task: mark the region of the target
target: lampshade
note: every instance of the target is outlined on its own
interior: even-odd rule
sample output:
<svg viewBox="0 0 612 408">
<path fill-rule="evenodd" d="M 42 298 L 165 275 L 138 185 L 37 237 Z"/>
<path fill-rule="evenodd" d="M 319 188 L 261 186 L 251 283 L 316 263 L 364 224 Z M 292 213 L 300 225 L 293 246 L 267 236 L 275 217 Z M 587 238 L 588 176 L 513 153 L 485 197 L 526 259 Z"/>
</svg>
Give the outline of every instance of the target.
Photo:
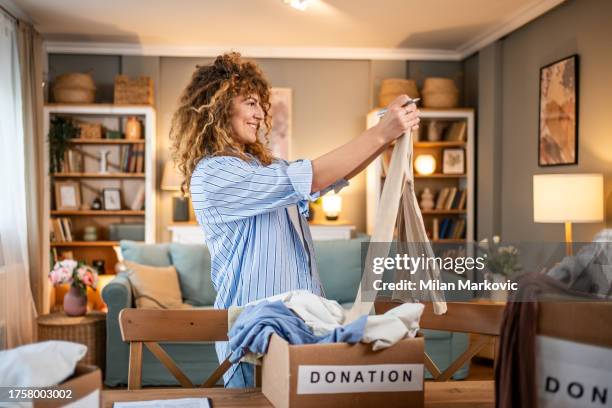
<svg viewBox="0 0 612 408">
<path fill-rule="evenodd" d="M 417 173 L 424 175 L 429 175 L 435 172 L 436 166 L 436 161 L 434 156 L 430 154 L 421 154 L 416 157 L 414 164 Z"/>
<path fill-rule="evenodd" d="M 533 175 L 534 222 L 541 223 L 560 223 L 571 222 L 578 223 L 601 222 L 604 217 L 603 178 L 603 174 L 546 174 L 546 175 Z"/>
<path fill-rule="evenodd" d="M 162 179 L 160 189 L 167 191 L 180 191 L 181 185 L 183 181 L 183 178 L 175 168 L 172 161 L 167 161 L 165 164 Z"/>
<path fill-rule="evenodd" d="M 337 220 L 341 211 L 342 207 L 342 199 L 340 195 L 333 193 L 325 195 L 322 199 L 322 205 L 323 211 L 325 215 L 328 220 Z"/>
</svg>

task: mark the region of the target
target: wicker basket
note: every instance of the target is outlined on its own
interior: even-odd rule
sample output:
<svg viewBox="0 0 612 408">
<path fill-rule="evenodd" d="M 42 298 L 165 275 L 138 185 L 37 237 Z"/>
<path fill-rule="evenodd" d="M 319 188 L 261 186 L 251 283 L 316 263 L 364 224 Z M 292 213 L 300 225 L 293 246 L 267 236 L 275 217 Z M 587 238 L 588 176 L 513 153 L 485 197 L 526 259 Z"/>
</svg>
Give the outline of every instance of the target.
<svg viewBox="0 0 612 408">
<path fill-rule="evenodd" d="M 92 364 L 104 369 L 105 365 L 106 327 L 106 313 L 93 312 L 81 317 L 68 317 L 62 312 L 38 316 L 38 341 L 53 340 L 64 340 L 83 344 L 87 346 L 87 352 L 81 362 L 88 364 Z"/>
<path fill-rule="evenodd" d="M 458 106 L 458 102 L 459 92 L 453 80 L 448 78 L 426 78 L 424 84 L 422 91 L 423 97 L 423 106 L 426 108 L 439 108 L 443 109 L 454 108 Z"/>
<path fill-rule="evenodd" d="M 118 75 L 115 77 L 114 90 L 114 104 L 138 104 L 153 105 L 153 82 L 150 77 L 142 76 L 135 79 L 131 79 L 124 75 Z"/>
<path fill-rule="evenodd" d="M 103 134 L 102 124 L 96 123 L 78 122 L 77 125 L 80 129 L 80 139 L 101 139 Z"/>
<path fill-rule="evenodd" d="M 388 105 L 399 95 L 406 94 L 411 98 L 418 98 L 419 94 L 418 89 L 414 80 L 406 79 L 391 78 L 382 80 L 379 95 L 379 106 L 384 107 Z"/>
<path fill-rule="evenodd" d="M 96 88 L 93 79 L 90 74 L 78 73 L 68 73 L 60 75 L 55 79 L 53 89 L 53 94 L 55 102 L 62 103 L 93 103 L 95 99 L 95 92 Z"/>
</svg>

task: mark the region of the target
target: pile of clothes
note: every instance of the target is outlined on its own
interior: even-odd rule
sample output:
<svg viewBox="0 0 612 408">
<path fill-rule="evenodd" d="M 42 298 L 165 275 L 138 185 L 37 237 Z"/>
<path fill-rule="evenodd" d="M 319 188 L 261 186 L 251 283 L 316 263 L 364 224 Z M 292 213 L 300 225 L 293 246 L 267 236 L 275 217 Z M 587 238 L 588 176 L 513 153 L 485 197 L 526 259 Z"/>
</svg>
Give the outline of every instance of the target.
<svg viewBox="0 0 612 408">
<path fill-rule="evenodd" d="M 512 296 L 505 309 L 500 333 L 499 358 L 496 363 L 495 371 L 496 393 L 496 406 L 500 408 L 523 407 L 537 407 L 537 393 L 535 375 L 535 341 L 537 333 L 538 309 L 539 303 L 553 298 L 557 301 L 574 301 L 609 302 L 612 298 L 612 230 L 606 230 L 596 236 L 593 242 L 585 246 L 574 256 L 566 257 L 558 264 L 543 273 L 531 273 L 518 278 L 518 289 Z M 570 322 L 559 322 L 559 324 L 573 324 Z"/>
<path fill-rule="evenodd" d="M 418 303 L 404 303 L 382 315 L 362 316 L 351 322 L 346 322 L 346 310 L 338 303 L 318 296 L 303 290 L 289 292 L 254 302 L 242 307 L 232 307 L 228 310 L 229 328 L 230 362 L 235 363 L 241 361 L 257 364 L 261 357 L 266 353 L 271 335 L 276 334 L 291 344 L 335 343 L 342 342 L 353 344 L 360 342 L 371 344 L 374 351 L 389 347 L 406 337 L 415 337 L 419 328 L 419 321 L 425 305 Z"/>
</svg>

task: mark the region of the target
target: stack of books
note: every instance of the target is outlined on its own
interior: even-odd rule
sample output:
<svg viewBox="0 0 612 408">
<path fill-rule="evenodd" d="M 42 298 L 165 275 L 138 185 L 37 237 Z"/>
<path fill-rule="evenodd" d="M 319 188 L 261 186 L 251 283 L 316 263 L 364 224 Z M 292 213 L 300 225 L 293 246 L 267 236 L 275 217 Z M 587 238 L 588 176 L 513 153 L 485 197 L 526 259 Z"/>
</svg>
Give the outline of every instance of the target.
<svg viewBox="0 0 612 408">
<path fill-rule="evenodd" d="M 145 148 L 144 144 L 129 144 L 131 145 L 121 146 L 120 157 L 120 163 L 121 171 L 127 173 L 144 173 L 144 162 Z"/>
<path fill-rule="evenodd" d="M 444 210 L 449 210 L 453 209 L 457 210 L 461 210 L 465 209 L 466 203 L 467 194 L 465 189 L 459 189 L 456 187 L 445 187 L 439 191 L 436 201 L 435 209 Z"/>
<path fill-rule="evenodd" d="M 70 218 L 64 217 L 60 217 L 56 218 L 50 218 L 50 242 L 73 242 L 72 223 Z"/>
<path fill-rule="evenodd" d="M 453 239 L 465 239 L 466 221 L 464 218 L 454 218 L 446 217 L 439 220 L 437 217 L 432 220 L 433 225 L 432 240 Z"/>
</svg>

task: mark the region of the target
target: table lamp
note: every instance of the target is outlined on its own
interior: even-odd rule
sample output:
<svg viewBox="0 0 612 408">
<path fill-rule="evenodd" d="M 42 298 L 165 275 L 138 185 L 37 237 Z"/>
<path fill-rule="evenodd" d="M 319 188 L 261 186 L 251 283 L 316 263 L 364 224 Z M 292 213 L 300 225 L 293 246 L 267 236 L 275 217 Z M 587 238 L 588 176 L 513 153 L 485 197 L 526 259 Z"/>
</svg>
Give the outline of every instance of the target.
<svg viewBox="0 0 612 408">
<path fill-rule="evenodd" d="M 165 164 L 160 189 L 166 191 L 174 191 L 173 200 L 173 222 L 183 222 L 189 220 L 189 199 L 181 194 L 181 185 L 183 181 L 183 177 L 176 170 L 172 161 L 165 162 Z"/>
<path fill-rule="evenodd" d="M 568 256 L 572 255 L 572 223 L 591 223 L 603 221 L 604 216 L 603 181 L 603 174 L 548 174 L 544 175 L 533 175 L 534 223 L 565 223 L 565 231 L 566 252 Z"/>
<path fill-rule="evenodd" d="M 340 213 L 342 209 L 342 200 L 341 196 L 333 192 L 331 192 L 322 197 L 322 206 L 325 216 L 328 221 L 334 221 L 338 220 Z"/>
</svg>

